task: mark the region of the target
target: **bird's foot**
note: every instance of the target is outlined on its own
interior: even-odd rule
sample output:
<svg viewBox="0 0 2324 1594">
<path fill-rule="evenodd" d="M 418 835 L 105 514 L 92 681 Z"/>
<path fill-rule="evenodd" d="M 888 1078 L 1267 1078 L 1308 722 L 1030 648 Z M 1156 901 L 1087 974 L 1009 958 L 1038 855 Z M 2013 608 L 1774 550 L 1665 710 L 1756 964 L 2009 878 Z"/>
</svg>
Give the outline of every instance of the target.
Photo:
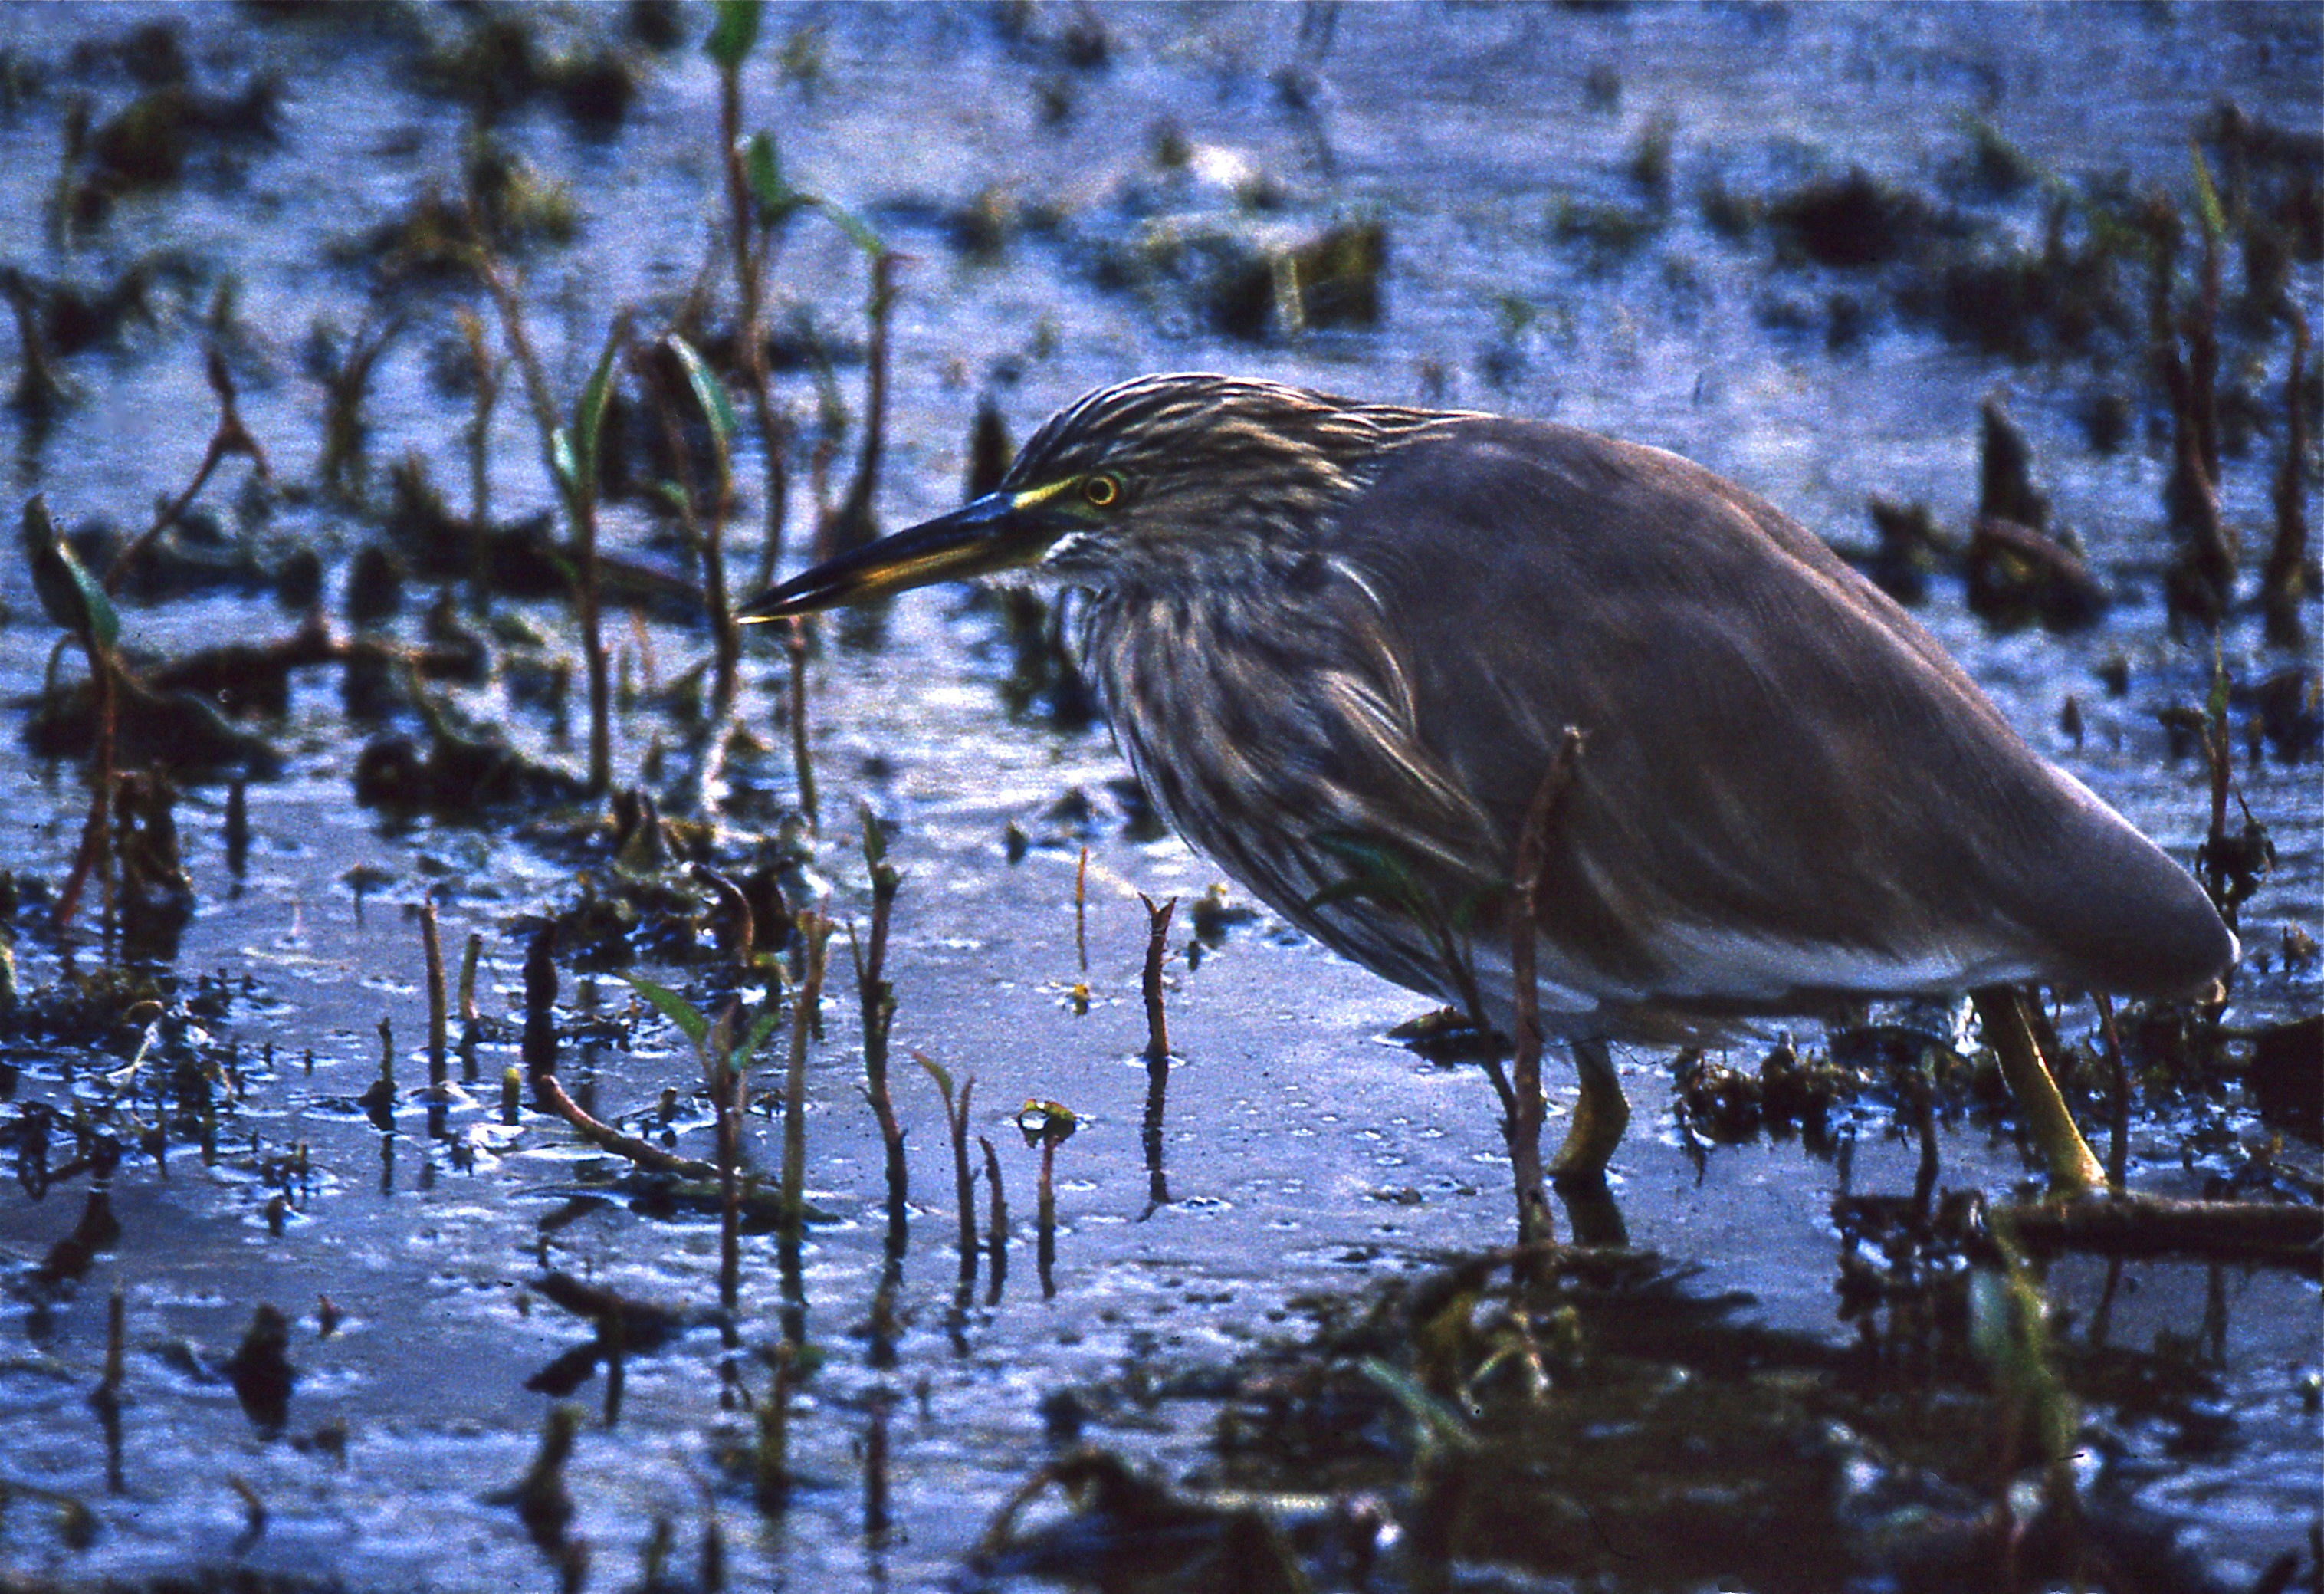
<svg viewBox="0 0 2324 1594">
<path fill-rule="evenodd" d="M 1585 1070 L 1566 1136 L 1548 1172 L 1560 1186 L 1602 1180 L 1605 1169 L 1626 1130 L 1631 1113 L 1618 1084 L 1611 1080 L 1594 1080 Z"/>
</svg>

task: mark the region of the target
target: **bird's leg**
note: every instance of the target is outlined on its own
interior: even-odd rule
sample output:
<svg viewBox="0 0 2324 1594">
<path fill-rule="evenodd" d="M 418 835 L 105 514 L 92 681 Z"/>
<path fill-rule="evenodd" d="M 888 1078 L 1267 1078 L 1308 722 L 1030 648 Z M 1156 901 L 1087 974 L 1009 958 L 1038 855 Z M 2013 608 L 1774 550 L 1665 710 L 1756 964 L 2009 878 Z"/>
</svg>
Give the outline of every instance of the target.
<svg viewBox="0 0 2324 1594">
<path fill-rule="evenodd" d="M 1569 1047 L 1579 1075 L 1580 1089 L 1566 1136 L 1549 1170 L 1560 1183 L 1600 1179 L 1626 1129 L 1630 1113 L 1605 1040 L 1575 1040 Z"/>
<path fill-rule="evenodd" d="M 1978 988 L 1971 995 L 1987 1042 L 1994 1047 L 2003 1073 L 2045 1164 L 2052 1194 L 2079 1197 L 2105 1188 L 2105 1170 L 2080 1135 L 2050 1071 L 2043 1061 L 2015 990 L 1997 986 Z"/>
</svg>

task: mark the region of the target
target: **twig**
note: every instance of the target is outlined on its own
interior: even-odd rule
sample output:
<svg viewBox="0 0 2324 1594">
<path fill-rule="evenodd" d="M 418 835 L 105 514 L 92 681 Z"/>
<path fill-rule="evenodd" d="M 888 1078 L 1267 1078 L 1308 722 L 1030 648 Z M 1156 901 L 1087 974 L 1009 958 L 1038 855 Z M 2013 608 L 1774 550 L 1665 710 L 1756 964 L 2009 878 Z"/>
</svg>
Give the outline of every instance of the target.
<svg viewBox="0 0 2324 1594">
<path fill-rule="evenodd" d="M 2189 1255 L 2218 1261 L 2288 1267 L 2315 1276 L 2324 1274 L 2324 1209 L 2294 1203 L 2181 1200 L 2146 1196 L 2117 1195 L 2059 1203 L 2015 1204 L 1997 1209 L 1994 1213 L 2028 1249 L 2039 1252 L 2077 1251 L 2126 1257 Z"/>
<path fill-rule="evenodd" d="M 1163 974 L 1169 928 L 1177 899 L 1173 898 L 1158 905 L 1142 893 L 1139 894 L 1149 915 L 1149 933 L 1141 983 L 1148 1026 L 1145 1060 L 1148 1079 L 1148 1090 L 1141 1137 L 1149 1182 L 1148 1215 L 1170 1201 L 1163 1157 L 1163 1132 L 1170 1052 L 1163 996 Z"/>
<path fill-rule="evenodd" d="M 989 1137 L 978 1136 L 988 1188 L 990 1209 L 986 1248 L 990 1260 L 989 1302 L 998 1303 L 1007 1271 L 1009 1221 L 1002 1172 L 996 1152 Z"/>
<path fill-rule="evenodd" d="M 207 353 L 206 374 L 210 387 L 219 402 L 221 415 L 195 476 L 183 491 L 161 509 L 152 525 L 121 550 L 106 570 L 102 584 L 107 595 L 117 594 L 127 575 L 155 541 L 181 517 L 220 463 L 232 455 L 251 458 L 261 478 L 270 475 L 267 457 L 239 418 L 232 380 L 218 352 L 214 348 Z"/>
<path fill-rule="evenodd" d="M 872 887 L 872 907 L 868 948 L 856 942 L 853 927 L 850 926 L 851 949 L 859 988 L 865 1068 L 865 1096 L 876 1117 L 884 1148 L 888 1196 L 888 1249 L 891 1260 L 900 1259 L 907 1238 L 908 1188 L 903 1132 L 893 1104 L 889 1080 L 889 1039 L 897 1006 L 892 984 L 884 978 L 884 959 L 893 904 L 900 884 L 900 875 L 886 860 L 877 820 L 867 802 L 859 808 L 863 852 Z"/>
<path fill-rule="evenodd" d="M 715 1182 L 722 1176 L 716 1164 L 676 1155 L 648 1142 L 620 1131 L 588 1114 L 566 1093 L 554 1073 L 537 1073 L 533 1081 L 537 1104 L 569 1125 L 587 1141 L 650 1171 L 671 1174 L 689 1181 Z"/>
<path fill-rule="evenodd" d="M 2129 1126 L 2129 1089 L 2127 1070 L 2109 996 L 2100 992 L 2092 994 L 2098 1014 L 2110 1076 L 2109 1142 L 2107 1159 L 2107 1182 L 2109 1188 L 2119 1193 L 2126 1189 Z"/>
</svg>

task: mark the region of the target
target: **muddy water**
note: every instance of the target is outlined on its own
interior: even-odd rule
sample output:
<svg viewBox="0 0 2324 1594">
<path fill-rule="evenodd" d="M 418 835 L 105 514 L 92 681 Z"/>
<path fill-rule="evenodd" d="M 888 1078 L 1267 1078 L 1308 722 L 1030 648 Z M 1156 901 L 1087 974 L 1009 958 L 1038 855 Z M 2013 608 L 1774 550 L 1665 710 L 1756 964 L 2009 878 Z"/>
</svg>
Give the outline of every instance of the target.
<svg viewBox="0 0 2324 1594">
<path fill-rule="evenodd" d="M 911 256 L 896 316 L 890 445 L 879 512 L 899 525 L 956 499 L 970 413 L 989 385 L 1017 436 L 1087 386 L 1147 369 L 1219 368 L 1569 421 L 1677 449 L 1737 477 L 1846 546 L 1869 546 L 1864 501 L 1879 494 L 1962 527 L 1976 505 L 1978 401 L 2006 394 L 2066 524 L 2119 599 L 2096 630 L 1995 636 L 1941 579 L 1921 615 L 2037 743 L 2184 858 L 2207 820 L 2194 760 L 2172 763 L 2155 715 L 2201 701 L 2207 648 L 2168 642 L 2159 577 L 2165 458 L 2143 434 L 2112 456 L 2090 450 L 2080 417 L 2097 386 L 2137 390 L 2137 369 L 2071 360 L 2009 365 L 1876 310 L 1847 345 L 1789 329 L 1788 309 L 1861 290 L 1836 273 L 1778 270 L 1765 240 L 1729 241 L 1698 214 L 1700 186 L 1768 191 L 1856 167 L 1929 191 L 1981 116 L 2045 170 L 2125 171 L 2184 202 L 2193 120 L 2229 92 L 2254 116 L 2314 129 L 2324 32 L 2312 10 L 2265 7 L 1112 8 L 1102 70 L 1065 65 L 1057 41 L 1074 15 L 951 8 L 772 11 L 748 73 L 748 123 L 781 138 L 787 173 L 862 213 Z M 595 1427 L 605 1376 L 579 1385 L 593 1417 L 567 1469 L 594 1587 L 627 1586 L 661 1520 L 691 1569 L 708 1523 L 738 1585 L 937 1587 L 1070 1427 L 1057 1395 L 1143 1370 L 1190 1392 L 1149 1404 L 1083 1401 L 1100 1413 L 1080 1435 L 1178 1476 L 1205 1465 L 1215 1385 L 1197 1373 L 1301 1330 L 1306 1300 L 1500 1241 L 1509 1227 L 1490 1092 L 1473 1070 L 1440 1067 L 1382 1041 L 1416 1002 L 1259 916 L 1191 948 L 1184 915 L 1217 876 L 1173 839 L 1138 839 L 1103 729 L 1065 731 L 1004 710 L 1008 660 L 991 615 L 936 591 L 898 604 L 874 648 L 834 645 L 812 667 L 824 835 L 812 866 L 845 921 L 869 912 L 853 814 L 877 813 L 904 877 L 889 968 L 899 998 L 897 1097 L 908 1127 L 912 1247 L 884 1319 L 881 1149 L 861 1074 L 844 939 L 811 1061 L 807 1332 L 828 1359 L 807 1385 L 791 1427 L 800 1483 L 787 1514 L 762 1517 L 725 1460 L 750 1432 L 733 1388 L 762 1395 L 778 1287 L 771 1236 L 746 1238 L 741 1350 L 706 1321 L 629 1358 L 617 1428 Z M 513 824 L 386 823 L 350 796 L 356 730 L 327 670 L 298 678 L 278 777 L 249 787 L 250 856 L 227 867 L 222 787 L 197 786 L 177 814 L 198 905 L 169 974 L 223 978 L 201 1054 L 232 1062 L 212 1153 L 131 1154 L 106 1182 L 118 1228 L 80 1270 L 40 1271 L 85 1217 L 90 1181 L 0 1196 L 0 1570 L 68 1585 L 244 1566 L 365 1588 L 553 1586 L 503 1490 L 530 1463 L 552 1399 L 525 1383 L 590 1328 L 535 1284 L 547 1269 L 683 1311 L 717 1299 L 717 1227 L 708 1216 L 649 1216 L 614 1194 L 603 1156 L 530 1112 L 501 1125 L 496 1086 L 513 1042 L 478 1047 L 472 1098 L 431 1134 L 417 904 L 431 890 L 454 957 L 470 930 L 486 937 L 483 1006 L 519 1006 L 525 917 L 570 903 L 576 868 L 608 870 Z M 345 560 L 371 534 L 388 464 L 411 450 L 464 505 L 466 401 L 434 376 L 458 296 L 417 288 L 377 298 L 336 247 L 453 181 L 466 117 L 420 85 L 428 42 L 457 40 L 448 12 L 383 10 L 360 26 L 219 7 L 171 11 L 198 85 L 281 74 L 281 141 L 196 159 L 184 183 L 127 197 L 69 250 L 41 218 L 63 158 L 61 124 L 76 92 L 103 119 L 134 91 L 103 46 L 161 12 L 19 7 L 0 21 L 19 86 L 0 134 L 0 251 L 27 272 L 96 285 L 156 249 L 152 318 L 64 364 L 78 394 L 45 429 L 3 415 L 14 502 L 44 492 L 67 527 L 96 518 L 133 532 L 198 462 L 212 419 L 198 325 L 221 283 L 238 311 L 222 341 L 283 491 L 238 506 L 233 462 L 203 498 L 228 534 Z M 2204 1326 L 2210 1424 L 2193 1439 L 2131 1411 L 2093 1412 L 2140 1507 L 2178 1530 L 2227 1588 L 2305 1543 L 2316 1518 L 2315 1379 L 2324 1351 L 2313 1284 L 2193 1264 L 2142 1264 L 2111 1294 L 2111 1334 L 2136 1345 Z M 577 385 L 611 308 L 648 306 L 650 321 L 694 279 L 719 211 L 706 14 L 683 11 L 687 43 L 646 62 L 622 130 L 585 137 L 543 101 L 497 133 L 549 179 L 569 184 L 580 229 L 526 260 L 530 318 L 555 381 Z M 1100 289 L 1085 266 L 1164 128 L 1232 151 L 1285 194 L 1270 226 L 1377 216 L 1388 229 L 1385 313 L 1377 328 L 1228 338 L 1179 302 Z M 1638 1118 L 1613 1169 L 1629 1238 L 1702 1270 L 1692 1288 L 1748 1293 L 1751 1321 L 1840 1341 L 1830 1203 L 1841 1174 L 1791 1142 L 1685 1154 L 1668 1110 L 1668 1058 L 1622 1058 Z M 564 1016 L 606 1020 L 562 1067 L 600 1113 L 655 1129 L 665 1089 L 680 1097 L 673 1125 L 687 1151 L 708 1154 L 686 1045 L 610 976 L 564 971 Z M 918 1051 L 976 1080 L 973 1129 L 994 1141 L 1016 1218 L 1005 1285 L 954 1301 L 950 1157 Z M 304 348 L 317 325 L 405 317 L 367 404 L 370 509 L 314 492 L 323 395 Z M 2324 929 L 2314 762 L 2238 773 L 2252 811 L 2272 828 L 2276 864 L 2244 913 L 2247 946 Z M 0 746 L 0 864 L 52 884 L 69 866 L 86 789 L 76 767 Z M 2140 1118 L 2138 1175 L 2146 1188 L 2192 1193 L 2264 1132 L 2234 1093 Z M 1179 1058 L 1159 1145 L 1167 1203 L 1148 1162 L 1139 892 L 1183 899 L 1167 999 Z M 1671 190 L 1664 227 L 1634 252 L 1594 261 L 1551 219 L 1573 205 L 1635 206 L 1632 153 L 1655 116 L 1672 118 Z M 794 227 L 775 270 L 779 310 L 860 344 L 862 277 L 827 227 Z M 217 641 L 286 635 L 296 624 L 263 594 L 126 608 L 125 643 L 170 655 Z M 10 1043 L 14 1121 L 108 1094 L 128 1047 Z M 290 1317 L 295 1384 L 281 1434 L 263 1430 L 223 1372 L 262 1302 Z M 1037 1164 L 1010 1120 L 1029 1098 L 1069 1104 L 1083 1120 L 1057 1159 L 1059 1232 L 1053 1297 L 1035 1267 Z M 17 561 L 1 576 L 0 677 L 12 696 L 34 691 L 54 637 Z M 452 694 L 524 749 L 576 764 L 581 709 L 563 730 L 501 683 Z M 537 449 L 512 390 L 492 439 L 494 514 L 547 507 Z M 2279 957 L 2246 973 L 2230 1024 L 2313 1015 L 2317 967 Z M 667 681 L 703 654 L 700 633 L 621 616 L 608 628 L 639 684 Z M 982 262 L 957 249 L 945 218 L 994 186 L 1056 228 L 1021 231 Z M 2026 1176 L 2017 1149 L 1959 1123 L 1942 1141 L 1946 1185 L 2003 1193 Z M 126 1309 L 117 1478 L 88 1401 L 116 1290 Z M 2280 424 L 2229 461 L 2221 496 L 2263 543 Z M 1916 1152 L 1874 1113 L 1851 1157 L 1857 1191 L 1910 1190 Z M 405 1099 L 383 1134 L 358 1100 L 390 1023 Z M 785 668 L 770 653 L 745 663 L 744 714 L 771 745 Z M 615 766 L 623 783 L 672 731 L 640 708 L 616 718 Z M 2261 648 L 2255 620 L 2228 628 L 2221 658 L 2239 683 L 2286 662 Z M 53 984 L 67 951 L 20 917 L 18 980 Z M 614 38 L 613 14 L 538 14 L 551 48 Z M 2088 1321 L 2105 1268 L 2061 1264 L 2052 1299 Z M 606 524 L 615 548 L 678 565 L 632 505 Z M 865 1456 L 884 1448 L 893 1526 L 865 1534 Z M 746 766 L 777 807 L 793 796 L 781 757 Z M 751 1154 L 771 1168 L 780 1142 L 770 1115 L 751 1123 Z M 507 606 L 554 637 L 571 630 L 554 606 Z M 2281 393 L 2281 339 L 2262 355 L 2261 393 Z M 1085 931 L 1077 938 L 1076 864 L 1089 847 Z M 308 1172 L 287 1186 L 268 1172 L 305 1146 Z M 805 419 L 815 388 L 788 375 L 781 394 Z M 2038 239 L 2034 200 L 1996 206 Z M 2127 691 L 2110 697 L 2098 671 L 2127 664 Z"/>
</svg>

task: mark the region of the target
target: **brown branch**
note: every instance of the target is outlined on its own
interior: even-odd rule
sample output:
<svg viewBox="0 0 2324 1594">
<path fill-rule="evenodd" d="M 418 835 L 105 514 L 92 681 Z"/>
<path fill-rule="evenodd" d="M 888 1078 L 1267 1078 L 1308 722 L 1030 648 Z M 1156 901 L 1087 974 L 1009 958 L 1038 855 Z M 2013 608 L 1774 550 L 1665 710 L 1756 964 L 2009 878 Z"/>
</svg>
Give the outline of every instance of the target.
<svg viewBox="0 0 2324 1594">
<path fill-rule="evenodd" d="M 2028 1250 L 2039 1253 L 2078 1251 L 2127 1258 L 2183 1255 L 2219 1261 L 2287 1267 L 2315 1275 L 2324 1275 L 2324 1208 L 2290 1203 L 2172 1200 L 2149 1196 L 2117 1195 L 2061 1203 L 2014 1204 L 1994 1209 L 1991 1218 Z"/>
<path fill-rule="evenodd" d="M 650 1171 L 672 1174 L 687 1180 L 706 1182 L 719 1180 L 722 1172 L 715 1164 L 673 1154 L 648 1142 L 624 1133 L 591 1116 L 566 1093 L 553 1072 L 536 1073 L 533 1082 L 538 1104 L 569 1125 L 587 1141 Z"/>
<path fill-rule="evenodd" d="M 239 418 L 233 385 L 222 357 L 214 348 L 207 353 L 206 378 L 220 404 L 221 416 L 193 479 L 177 497 L 165 505 L 147 529 L 121 550 L 106 571 L 102 583 L 107 595 L 117 594 L 131 570 L 165 531 L 180 518 L 221 462 L 230 456 L 240 455 L 252 459 L 261 478 L 271 475 L 265 454 Z"/>
</svg>

